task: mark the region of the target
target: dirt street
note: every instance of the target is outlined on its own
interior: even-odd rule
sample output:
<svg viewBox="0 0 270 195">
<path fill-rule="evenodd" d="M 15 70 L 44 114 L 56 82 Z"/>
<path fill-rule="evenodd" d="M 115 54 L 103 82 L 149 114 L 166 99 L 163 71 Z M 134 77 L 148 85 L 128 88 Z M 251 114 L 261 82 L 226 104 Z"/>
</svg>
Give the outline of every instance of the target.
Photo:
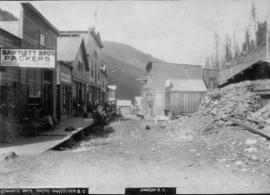
<svg viewBox="0 0 270 195">
<path fill-rule="evenodd" d="M 153 121 L 140 120 L 134 118 L 130 119 L 118 119 L 114 121 L 107 127 L 103 130 L 96 130 L 85 140 L 79 143 L 70 150 L 58 151 L 50 151 L 39 155 L 16 158 L 0 162 L 0 187 L 89 187 L 89 193 L 124 193 L 125 187 L 177 187 L 177 193 L 257 193 L 270 192 L 270 186 L 269 173 L 260 171 L 242 171 L 232 166 L 226 166 L 220 162 L 221 160 L 207 154 L 207 139 L 198 137 L 186 137 L 186 139 L 177 140 L 172 137 L 165 128 L 162 128 Z M 268 168 L 263 171 L 270 171 L 269 166 Z M 222 157 L 222 153 L 217 155 Z M 148 129 L 145 127 L 149 125 Z"/>
</svg>

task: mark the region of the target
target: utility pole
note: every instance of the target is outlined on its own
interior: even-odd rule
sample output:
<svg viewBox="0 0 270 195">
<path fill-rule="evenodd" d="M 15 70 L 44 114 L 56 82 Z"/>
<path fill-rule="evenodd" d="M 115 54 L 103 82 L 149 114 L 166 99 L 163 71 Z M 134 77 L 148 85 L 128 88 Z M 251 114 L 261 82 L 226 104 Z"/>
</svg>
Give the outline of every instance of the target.
<svg viewBox="0 0 270 195">
<path fill-rule="evenodd" d="M 217 33 L 215 33 L 215 42 L 216 56 L 216 66 L 218 70 L 220 69 L 219 64 L 219 54 L 218 50 L 219 46 L 219 37 Z"/>
<path fill-rule="evenodd" d="M 256 44 L 257 46 L 256 39 L 257 23 L 257 16 L 256 9 L 254 1 L 252 4 L 251 13 L 251 31 L 252 35 L 251 33 L 251 39 L 253 40 L 254 46 L 253 44 L 254 48 L 252 49 L 256 49 Z"/>
<path fill-rule="evenodd" d="M 266 59 L 269 60 L 269 29 L 270 21 L 269 23 L 270 17 L 269 18 L 270 6 L 270 0 L 268 0 L 268 12 L 267 16 L 266 29 Z"/>
<path fill-rule="evenodd" d="M 233 45 L 234 49 L 234 58 L 237 58 L 238 56 L 238 42 L 236 36 L 236 32 L 234 31 Z"/>
</svg>

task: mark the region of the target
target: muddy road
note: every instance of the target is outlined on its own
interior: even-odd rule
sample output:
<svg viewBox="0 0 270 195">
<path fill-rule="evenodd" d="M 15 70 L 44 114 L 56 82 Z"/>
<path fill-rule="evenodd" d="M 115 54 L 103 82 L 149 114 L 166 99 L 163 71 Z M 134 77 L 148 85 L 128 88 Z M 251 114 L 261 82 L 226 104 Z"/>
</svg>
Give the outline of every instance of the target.
<svg viewBox="0 0 270 195">
<path fill-rule="evenodd" d="M 102 130 L 98 129 L 94 130 L 85 140 L 78 143 L 71 149 L 60 151 L 49 151 L 40 155 L 19 157 L 9 160 L 0 162 L 0 187 L 89 187 L 89 193 L 124 193 L 125 187 L 177 187 L 177 193 L 261 193 L 270 191 L 270 182 L 269 178 L 260 172 L 253 173 L 240 171 L 231 167 L 226 167 L 204 153 L 208 144 L 202 141 L 195 141 L 196 137 L 185 139 L 178 141 L 169 136 L 167 131 L 152 121 L 140 120 L 134 118 L 126 119 L 117 119 Z M 145 128 L 148 124 L 149 128 Z"/>
</svg>

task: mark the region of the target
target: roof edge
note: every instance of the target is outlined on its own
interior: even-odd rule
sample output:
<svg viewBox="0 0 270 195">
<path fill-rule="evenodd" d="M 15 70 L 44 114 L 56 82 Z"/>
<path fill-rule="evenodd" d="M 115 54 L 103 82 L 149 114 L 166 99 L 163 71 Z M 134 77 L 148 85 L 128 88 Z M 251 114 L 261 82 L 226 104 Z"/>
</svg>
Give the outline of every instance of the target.
<svg viewBox="0 0 270 195">
<path fill-rule="evenodd" d="M 150 61 L 148 62 L 155 63 L 161 63 L 166 64 L 179 65 L 191 66 L 200 67 L 202 68 L 204 66 L 200 65 L 187 64 L 175 63 L 171 62 L 157 61 Z"/>
<path fill-rule="evenodd" d="M 10 35 L 18 39 L 22 40 L 20 37 L 4 29 L 0 27 L 0 31 L 1 30 Z"/>
<path fill-rule="evenodd" d="M 69 63 L 72 63 L 72 61 L 68 61 L 58 60 L 58 62 L 63 64 L 71 68 L 72 70 L 73 68 L 73 66 Z"/>
<path fill-rule="evenodd" d="M 21 4 L 24 9 L 24 5 L 25 6 L 28 8 L 29 8 L 38 15 L 40 16 L 42 20 L 46 23 L 59 35 L 60 35 L 60 33 L 58 29 L 47 19 L 46 20 L 45 16 L 42 15 L 41 12 L 30 3 L 28 2 L 22 2 Z"/>
<path fill-rule="evenodd" d="M 99 33 L 97 33 L 92 29 L 90 29 L 90 31 L 92 35 L 100 47 L 103 48 L 104 46 L 101 40 Z"/>
</svg>

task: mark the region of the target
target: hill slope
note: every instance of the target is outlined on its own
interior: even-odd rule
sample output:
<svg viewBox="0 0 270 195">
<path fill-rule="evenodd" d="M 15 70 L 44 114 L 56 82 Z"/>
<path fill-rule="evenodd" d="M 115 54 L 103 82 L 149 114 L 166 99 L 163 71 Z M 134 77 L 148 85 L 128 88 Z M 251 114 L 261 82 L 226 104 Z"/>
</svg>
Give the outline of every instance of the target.
<svg viewBox="0 0 270 195">
<path fill-rule="evenodd" d="M 0 7 L 0 21 L 16 21 L 19 19 L 17 18 L 11 13 L 5 10 L 2 10 Z"/>
<path fill-rule="evenodd" d="M 108 84 L 111 85 L 117 85 L 117 99 L 129 99 L 133 101 L 135 96 L 139 96 L 140 94 L 140 84 L 136 79 L 144 75 L 145 73 L 144 71 L 131 65 L 126 63 L 111 56 L 103 52 L 101 56 L 101 63 L 107 65 L 108 75 Z"/>
<path fill-rule="evenodd" d="M 144 71 L 145 69 L 145 67 L 148 61 L 163 61 L 148 54 L 142 52 L 128 45 L 121 43 L 114 42 L 108 41 L 103 41 L 104 45 L 103 52 L 113 57 L 126 63 L 130 65 L 141 69 Z"/>
</svg>

